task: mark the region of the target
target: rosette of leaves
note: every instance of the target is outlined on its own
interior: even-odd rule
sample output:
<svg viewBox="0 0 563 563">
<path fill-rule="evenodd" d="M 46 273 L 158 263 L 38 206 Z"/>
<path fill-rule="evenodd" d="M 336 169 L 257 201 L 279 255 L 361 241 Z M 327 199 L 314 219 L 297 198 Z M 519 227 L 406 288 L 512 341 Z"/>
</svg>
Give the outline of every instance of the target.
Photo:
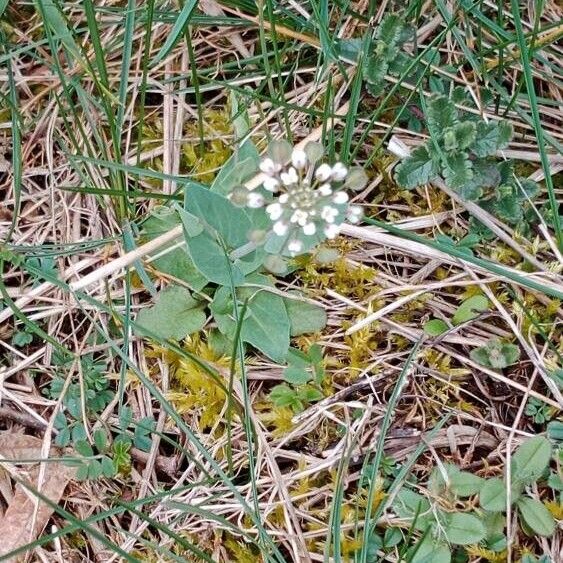
<svg viewBox="0 0 563 563">
<path fill-rule="evenodd" d="M 496 369 L 503 369 L 517 362 L 520 356 L 520 349 L 516 345 L 509 343 L 505 343 L 498 339 L 492 339 L 486 344 L 471 351 L 470 355 L 471 359 L 482 365 Z"/>
<path fill-rule="evenodd" d="M 409 57 L 403 48 L 406 43 L 413 38 L 413 28 L 405 24 L 401 16 L 393 14 L 387 14 L 378 27 L 371 45 L 369 55 L 363 67 L 363 76 L 368 92 L 374 96 L 382 95 L 386 82 L 384 77 L 388 74 L 399 76 L 408 65 Z"/>
<path fill-rule="evenodd" d="M 277 292 L 272 277 L 266 274 L 264 264 L 269 255 L 263 247 L 249 241 L 249 233 L 267 225 L 269 221 L 263 209 L 244 209 L 236 206 L 226 197 L 214 190 L 198 186 L 191 186 L 185 207 L 178 206 L 165 212 L 158 210 L 159 223 L 164 216 L 168 229 L 182 223 L 185 235 L 171 247 L 177 261 L 168 261 L 164 253 L 158 258 L 160 271 L 173 276 L 192 289 L 173 284 L 160 291 L 153 305 L 141 310 L 136 319 L 136 331 L 141 335 L 155 338 L 179 340 L 203 328 L 210 313 L 221 333 L 232 342 L 236 332 L 236 324 L 232 291 L 234 287 L 239 310 L 246 301 L 246 310 L 240 333 L 242 341 L 252 345 L 277 363 L 285 361 L 291 337 L 320 330 L 326 325 L 326 315 L 323 309 L 297 295 L 284 297 Z M 209 299 L 200 298 L 204 293 Z"/>
<path fill-rule="evenodd" d="M 237 332 L 236 312 L 244 312 L 240 328 L 240 338 L 277 362 L 285 362 L 291 337 L 322 330 L 326 323 L 325 310 L 297 294 L 282 295 L 275 287 L 274 278 L 268 274 L 285 275 L 297 267 L 292 257 L 312 251 L 326 239 L 336 236 L 342 221 L 359 222 L 362 208 L 348 204 L 347 190 L 362 190 L 368 179 L 362 169 L 348 169 L 343 163 L 319 164 L 324 152 L 317 143 L 309 143 L 304 151 L 292 148 L 286 141 L 273 142 L 268 149 L 268 156 L 261 161 L 259 152 L 248 136 L 248 121 L 243 107 L 235 99 L 233 104 L 235 135 L 241 142 L 209 187 L 191 182 L 185 186 L 186 194 L 184 205 L 157 208 L 142 226 L 142 235 L 149 240 L 182 224 L 183 234 L 150 257 L 151 266 L 171 278 L 172 283 L 158 293 L 153 292 L 154 304 L 141 310 L 135 321 L 135 332 L 148 338 L 180 340 L 204 327 L 211 316 L 229 350 L 233 350 L 233 339 Z M 261 186 L 250 186 L 249 181 L 260 168 L 267 177 Z M 297 208 L 291 207 L 299 199 Z"/>
<path fill-rule="evenodd" d="M 493 158 L 497 152 L 507 146 L 512 136 L 512 126 L 506 121 L 487 122 L 471 117 L 461 119 L 452 101 L 447 96 L 439 95 L 432 98 L 427 105 L 425 116 L 430 138 L 426 143 L 418 147 L 396 167 L 396 179 L 399 185 L 407 189 L 412 189 L 441 177 L 448 187 L 456 191 L 463 199 L 474 201 L 501 219 L 515 225 L 523 219 L 526 207 L 525 203 L 536 195 L 538 185 L 527 179 L 518 177 L 514 174 L 513 165 L 510 161 L 499 163 Z"/>
</svg>

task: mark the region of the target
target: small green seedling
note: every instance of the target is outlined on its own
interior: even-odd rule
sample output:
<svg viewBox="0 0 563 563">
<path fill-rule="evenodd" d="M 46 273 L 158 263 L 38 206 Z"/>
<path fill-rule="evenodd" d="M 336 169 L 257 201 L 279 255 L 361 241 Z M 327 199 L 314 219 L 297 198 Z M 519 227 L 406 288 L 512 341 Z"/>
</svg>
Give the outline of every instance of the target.
<svg viewBox="0 0 563 563">
<path fill-rule="evenodd" d="M 489 306 L 489 301 L 484 295 L 475 295 L 463 301 L 455 312 L 450 321 L 453 327 L 477 318 L 482 313 L 488 310 Z M 444 320 L 438 319 L 431 319 L 424 324 L 424 332 L 430 336 L 439 336 L 449 330 L 450 326 Z"/>
<path fill-rule="evenodd" d="M 517 362 L 520 356 L 520 350 L 516 345 L 509 343 L 505 343 L 497 339 L 493 339 L 484 346 L 475 349 L 471 351 L 470 356 L 472 360 L 484 366 L 496 369 L 503 369 Z"/>
<path fill-rule="evenodd" d="M 307 353 L 291 348 L 288 355 L 288 365 L 283 372 L 284 384 L 277 385 L 270 391 L 269 398 L 275 406 L 289 406 L 296 412 L 302 412 L 310 403 L 323 399 L 324 395 L 320 387 L 325 377 L 324 361 L 321 346 L 314 344 Z"/>
</svg>

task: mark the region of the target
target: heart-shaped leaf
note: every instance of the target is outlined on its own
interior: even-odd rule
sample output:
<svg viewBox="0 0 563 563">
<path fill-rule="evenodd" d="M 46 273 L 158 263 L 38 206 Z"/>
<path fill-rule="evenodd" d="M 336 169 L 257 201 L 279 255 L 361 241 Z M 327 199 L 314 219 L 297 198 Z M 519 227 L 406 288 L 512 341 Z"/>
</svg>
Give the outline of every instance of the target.
<svg viewBox="0 0 563 563">
<path fill-rule="evenodd" d="M 181 340 L 191 333 L 201 330 L 205 323 L 206 317 L 199 302 L 195 300 L 187 289 L 179 286 L 171 286 L 160 292 L 153 306 L 143 309 L 137 315 L 135 330 L 138 334 L 163 339 L 170 339 Z"/>
</svg>

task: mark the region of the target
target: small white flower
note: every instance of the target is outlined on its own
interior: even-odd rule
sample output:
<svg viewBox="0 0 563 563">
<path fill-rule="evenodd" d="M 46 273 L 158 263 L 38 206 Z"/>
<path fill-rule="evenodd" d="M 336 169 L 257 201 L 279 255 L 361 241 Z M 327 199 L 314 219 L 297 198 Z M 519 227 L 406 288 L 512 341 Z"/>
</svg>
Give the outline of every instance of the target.
<svg viewBox="0 0 563 563">
<path fill-rule="evenodd" d="M 279 186 L 279 182 L 276 178 L 272 177 L 268 177 L 264 180 L 263 185 L 264 189 L 271 192 L 276 192 Z"/>
<path fill-rule="evenodd" d="M 292 167 L 288 167 L 290 168 L 286 171 L 288 172 L 283 172 L 280 174 L 280 178 L 282 182 L 285 186 L 289 186 L 297 183 L 299 179 L 296 170 Z"/>
<path fill-rule="evenodd" d="M 289 195 L 286 193 L 284 193 L 279 196 L 278 201 L 283 204 L 287 203 L 289 199 Z"/>
<path fill-rule="evenodd" d="M 331 185 L 327 183 L 323 184 L 318 188 L 318 189 L 321 195 L 324 196 L 330 196 L 332 193 Z"/>
<path fill-rule="evenodd" d="M 282 221 L 277 221 L 273 226 L 273 230 L 276 235 L 280 236 L 284 236 L 288 231 L 288 224 Z"/>
<path fill-rule="evenodd" d="M 305 211 L 298 209 L 293 214 L 290 220 L 293 223 L 297 223 L 301 226 L 303 226 L 307 223 L 309 214 Z"/>
<path fill-rule="evenodd" d="M 350 222 L 350 223 L 354 224 L 358 223 L 361 219 L 363 215 L 363 211 L 362 207 L 353 205 L 349 207 L 347 213 L 347 217 Z"/>
<path fill-rule="evenodd" d="M 277 172 L 281 169 L 281 165 L 274 162 L 271 158 L 267 157 L 260 162 L 259 167 L 261 171 L 269 176 L 271 176 Z"/>
<path fill-rule="evenodd" d="M 248 194 L 247 205 L 248 207 L 253 208 L 259 208 L 263 206 L 264 204 L 264 197 L 260 194 L 255 192 L 251 192 Z"/>
<path fill-rule="evenodd" d="M 331 176 L 334 181 L 341 181 L 345 179 L 347 174 L 347 169 L 342 162 L 336 162 L 332 168 L 332 172 Z"/>
<path fill-rule="evenodd" d="M 338 234 L 340 230 L 340 226 L 332 224 L 331 225 L 327 225 L 324 230 L 324 232 L 325 236 L 329 239 L 334 239 Z"/>
<path fill-rule="evenodd" d="M 325 182 L 331 177 L 332 173 L 332 169 L 329 164 L 323 163 L 317 168 L 315 172 L 315 176 L 319 181 L 324 182 Z"/>
<path fill-rule="evenodd" d="M 321 211 L 321 218 L 328 223 L 334 223 L 335 219 L 338 214 L 338 209 L 335 208 L 330 206 L 324 206 L 322 210 Z"/>
<path fill-rule="evenodd" d="M 293 240 L 288 243 L 288 244 L 287 248 L 290 253 L 295 254 L 301 251 L 303 247 L 303 243 L 299 240 Z"/>
<path fill-rule="evenodd" d="M 293 166 L 298 170 L 304 169 L 307 164 L 307 157 L 306 153 L 302 150 L 297 148 L 293 150 L 291 158 Z"/>
<path fill-rule="evenodd" d="M 276 221 L 281 217 L 283 213 L 283 209 L 280 203 L 275 203 L 270 204 L 266 207 L 266 211 L 272 221 Z"/>
<path fill-rule="evenodd" d="M 333 198 L 333 202 L 337 204 L 343 204 L 347 202 L 348 200 L 348 195 L 346 192 L 342 191 L 337 191 L 339 192 L 336 192 Z"/>
<path fill-rule="evenodd" d="M 303 226 L 303 233 L 308 236 L 314 235 L 316 231 L 316 227 L 314 223 L 310 222 Z"/>
</svg>

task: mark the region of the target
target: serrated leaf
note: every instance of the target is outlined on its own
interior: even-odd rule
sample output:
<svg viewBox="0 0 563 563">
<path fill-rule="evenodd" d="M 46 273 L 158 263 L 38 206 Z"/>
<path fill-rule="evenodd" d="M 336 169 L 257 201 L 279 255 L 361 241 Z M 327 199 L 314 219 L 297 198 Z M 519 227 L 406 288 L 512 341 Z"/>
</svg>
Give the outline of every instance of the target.
<svg viewBox="0 0 563 563">
<path fill-rule="evenodd" d="M 473 163 L 474 181 L 483 187 L 496 187 L 501 184 L 502 177 L 498 163 L 492 163 L 485 160 L 478 159 Z"/>
<path fill-rule="evenodd" d="M 290 406 L 294 407 L 299 405 L 299 400 L 297 399 L 296 392 L 286 384 L 280 384 L 273 387 L 269 395 L 269 397 L 273 404 L 280 407 L 286 406 Z"/>
<path fill-rule="evenodd" d="M 295 385 L 303 385 L 309 382 L 312 378 L 312 374 L 304 369 L 303 368 L 295 367 L 291 366 L 283 370 L 283 377 L 286 382 Z"/>
<path fill-rule="evenodd" d="M 444 147 L 446 151 L 464 150 L 471 146 L 475 140 L 476 136 L 476 126 L 474 122 L 470 121 L 465 121 L 456 124 L 452 127 L 447 128 L 444 132 Z"/>
<path fill-rule="evenodd" d="M 457 191 L 461 198 L 467 201 L 476 201 L 483 196 L 483 190 L 480 184 L 473 178 L 472 180 L 458 188 Z"/>
<path fill-rule="evenodd" d="M 514 466 L 513 473 L 514 478 L 526 483 L 533 483 L 541 476 L 549 464 L 552 452 L 552 447 L 548 439 L 542 436 L 536 436 L 528 439 L 516 449 L 512 457 L 512 462 Z"/>
<path fill-rule="evenodd" d="M 493 202 L 493 209 L 496 215 L 501 219 L 513 224 L 521 220 L 523 216 L 523 208 L 520 199 L 513 193 L 511 193 Z"/>
<path fill-rule="evenodd" d="M 431 319 L 425 323 L 424 328 L 425 333 L 431 336 L 438 336 L 446 332 L 449 328 L 447 324 L 443 320 L 437 319 Z"/>
<path fill-rule="evenodd" d="M 314 387 L 308 385 L 298 390 L 298 397 L 302 400 L 308 403 L 321 400 L 325 397 L 320 390 Z"/>
<path fill-rule="evenodd" d="M 13 334 L 12 341 L 13 346 L 19 347 L 23 347 L 29 344 L 33 341 L 33 335 L 27 332 L 23 331 L 19 331 Z"/>
<path fill-rule="evenodd" d="M 555 530 L 555 522 L 551 514 L 543 504 L 537 500 L 527 497 L 523 497 L 518 500 L 517 505 L 520 516 L 529 528 L 539 535 L 547 537 L 552 535 Z"/>
<path fill-rule="evenodd" d="M 516 181 L 516 196 L 520 198 L 522 201 L 526 201 L 528 199 L 532 200 L 538 195 L 539 188 L 537 183 L 527 178 L 522 178 L 518 177 Z"/>
<path fill-rule="evenodd" d="M 395 170 L 397 183 L 402 187 L 408 189 L 412 189 L 416 187 L 427 183 L 431 180 L 436 177 L 437 172 L 437 168 L 428 151 L 426 146 L 419 146 L 411 152 L 411 155 L 398 164 Z"/>
<path fill-rule="evenodd" d="M 473 319 L 479 316 L 479 314 L 487 310 L 489 306 L 489 301 L 484 295 L 475 295 L 462 302 L 452 317 L 452 321 L 455 326 Z"/>
<path fill-rule="evenodd" d="M 284 300 L 290 323 L 290 332 L 291 336 L 298 336 L 304 334 L 318 332 L 325 328 L 327 320 L 326 312 L 323 308 L 312 303 L 300 300 L 288 298 Z"/>
<path fill-rule="evenodd" d="M 377 29 L 376 38 L 380 40 L 387 45 L 392 45 L 397 43 L 401 37 L 404 26 L 404 22 L 398 15 L 392 14 L 386 14 L 383 18 Z"/>
<path fill-rule="evenodd" d="M 441 95 L 433 96 L 428 103 L 426 115 L 428 127 L 432 136 L 436 138 L 441 138 L 444 131 L 450 127 L 452 127 L 458 122 L 456 109 L 453 103 L 445 96 Z"/>
<path fill-rule="evenodd" d="M 513 129 L 512 125 L 508 122 L 503 120 L 503 121 L 498 122 L 497 126 L 498 130 L 497 145 L 497 150 L 502 149 L 507 147 L 512 137 L 513 133 Z"/>
<path fill-rule="evenodd" d="M 452 513 L 447 515 L 444 528 L 448 542 L 457 545 L 466 545 L 478 543 L 486 537 L 486 531 L 484 525 L 475 515 L 467 513 Z"/>
<path fill-rule="evenodd" d="M 205 323 L 206 317 L 199 302 L 193 299 L 189 291 L 181 286 L 170 286 L 160 292 L 154 305 L 139 311 L 136 321 L 137 326 L 134 330 L 141 335 L 150 335 L 157 338 L 181 340 L 189 334 L 201 330 Z"/>
<path fill-rule="evenodd" d="M 445 183 L 452 189 L 457 190 L 470 183 L 473 177 L 472 163 L 469 159 L 466 153 L 461 152 L 450 155 L 446 155 L 443 160 L 442 172 L 444 177 Z"/>
<path fill-rule="evenodd" d="M 471 149 L 477 156 L 484 157 L 494 155 L 496 151 L 506 147 L 512 136 L 512 126 L 506 122 L 488 122 L 480 121 L 477 125 L 477 132 L 475 142 Z"/>
</svg>

